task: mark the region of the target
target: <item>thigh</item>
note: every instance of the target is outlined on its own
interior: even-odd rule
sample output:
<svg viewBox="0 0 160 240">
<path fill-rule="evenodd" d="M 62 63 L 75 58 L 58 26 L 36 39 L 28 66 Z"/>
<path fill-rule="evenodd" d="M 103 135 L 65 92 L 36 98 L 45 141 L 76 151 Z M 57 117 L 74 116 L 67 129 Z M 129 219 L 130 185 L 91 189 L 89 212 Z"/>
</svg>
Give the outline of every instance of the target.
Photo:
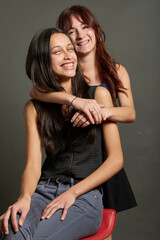
<svg viewBox="0 0 160 240">
<path fill-rule="evenodd" d="M 14 232 L 12 228 L 11 221 L 9 224 L 9 235 L 7 236 L 5 236 L 1 239 L 8 240 L 31 240 L 38 225 L 41 220 L 41 216 L 44 209 L 47 204 L 54 198 L 56 190 L 56 187 L 52 187 L 52 189 L 48 188 L 45 183 L 46 182 L 40 182 L 37 187 L 36 190 L 31 199 L 31 206 L 29 211 L 27 215 L 24 223 L 22 227 L 19 227 L 19 229 L 17 233 Z M 18 214 L 17 219 L 17 223 L 18 221 L 20 216 Z"/>
<path fill-rule="evenodd" d="M 62 214 L 62 210 L 58 210 L 50 219 L 41 221 L 38 226 L 36 230 L 33 239 L 34 240 L 78 240 L 86 236 L 94 234 L 98 229 L 101 223 L 102 219 L 103 211 L 102 196 L 98 189 L 94 189 L 94 190 L 82 195 L 76 199 L 75 203 L 68 209 L 67 215 L 64 221 L 61 221 L 60 218 Z"/>
</svg>

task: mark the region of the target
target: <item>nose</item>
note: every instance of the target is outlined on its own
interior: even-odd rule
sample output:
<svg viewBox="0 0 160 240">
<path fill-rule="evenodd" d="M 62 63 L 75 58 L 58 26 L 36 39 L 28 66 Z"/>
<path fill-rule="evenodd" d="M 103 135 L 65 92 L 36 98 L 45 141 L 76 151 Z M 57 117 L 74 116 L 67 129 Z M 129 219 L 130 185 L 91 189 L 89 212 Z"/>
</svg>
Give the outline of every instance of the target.
<svg viewBox="0 0 160 240">
<path fill-rule="evenodd" d="M 71 59 L 72 58 L 69 52 L 65 51 L 64 54 L 64 59 Z"/>
<path fill-rule="evenodd" d="M 77 32 L 76 38 L 78 39 L 82 39 L 83 37 L 83 30 L 82 29 L 78 29 Z"/>
</svg>

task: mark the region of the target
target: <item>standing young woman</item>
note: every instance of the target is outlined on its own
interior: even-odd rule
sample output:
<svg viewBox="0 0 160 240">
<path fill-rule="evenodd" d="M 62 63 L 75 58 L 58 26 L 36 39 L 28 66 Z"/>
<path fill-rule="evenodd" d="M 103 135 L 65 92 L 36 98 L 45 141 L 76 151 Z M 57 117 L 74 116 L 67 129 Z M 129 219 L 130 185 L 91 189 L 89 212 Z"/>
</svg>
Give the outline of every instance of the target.
<svg viewBox="0 0 160 240">
<path fill-rule="evenodd" d="M 110 91 L 113 101 L 115 107 L 116 103 L 116 96 L 118 99 L 120 106 L 106 109 L 103 109 L 104 115 L 99 117 L 101 109 L 96 106 L 96 111 L 92 113 L 93 106 L 89 106 L 94 102 L 80 99 L 76 99 L 72 104 L 74 108 L 79 110 L 85 113 L 91 122 L 96 121 L 95 116 L 97 113 L 98 119 L 107 118 L 114 121 L 119 122 L 133 122 L 135 119 L 135 111 L 131 89 L 129 76 L 126 70 L 122 65 L 115 63 L 114 59 L 108 54 L 105 48 L 105 34 L 98 23 L 93 15 L 88 9 L 83 6 L 76 5 L 69 8 L 63 10 L 58 19 L 57 25 L 61 29 L 69 33 L 75 46 L 78 56 L 80 67 L 82 71 L 85 78 L 89 85 L 95 85 L 106 84 Z M 44 101 L 71 104 L 73 98 L 74 97 L 63 93 L 64 94 L 49 93 L 46 95 L 37 92 L 37 97 L 32 89 L 31 96 Z M 77 119 L 76 123 L 81 119 Z"/>
<path fill-rule="evenodd" d="M 99 125 L 91 125 L 86 128 L 73 128 L 70 120 L 74 113 L 74 110 L 66 105 L 45 103 L 35 100 L 30 100 L 25 107 L 25 113 L 27 137 L 27 147 L 26 166 L 22 177 L 21 190 L 21 194 L 16 203 L 9 207 L 5 214 L 0 217 L 0 224 L 2 235 L 1 239 L 21 240 L 26 239 L 31 240 L 77 240 L 95 233 L 99 228 L 102 218 L 103 207 L 102 200 L 102 191 L 101 184 L 108 180 L 122 168 L 123 164 L 123 157 L 118 130 L 116 123 L 108 120 Z M 33 84 L 37 84 L 47 91 L 65 92 L 81 98 L 92 98 L 95 96 L 96 101 L 106 107 L 113 107 L 111 96 L 107 89 L 100 87 L 89 87 L 82 76 L 78 67 L 76 54 L 72 43 L 69 37 L 63 32 L 56 29 L 50 28 L 37 33 L 32 40 L 28 52 L 26 63 L 26 69 L 28 77 L 33 81 Z M 41 171 L 41 158 L 42 154 L 41 149 L 42 143 L 45 148 L 47 156 Z M 107 158 L 103 162 L 103 157 L 102 146 L 104 146 L 107 153 Z"/>
</svg>

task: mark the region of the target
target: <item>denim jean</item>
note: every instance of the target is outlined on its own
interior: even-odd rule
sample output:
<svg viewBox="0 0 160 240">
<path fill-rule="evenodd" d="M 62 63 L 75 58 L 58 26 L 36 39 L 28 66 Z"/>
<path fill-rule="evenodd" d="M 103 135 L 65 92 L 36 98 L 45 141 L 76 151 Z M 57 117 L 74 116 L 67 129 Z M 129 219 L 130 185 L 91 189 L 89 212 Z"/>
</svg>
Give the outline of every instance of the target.
<svg viewBox="0 0 160 240">
<path fill-rule="evenodd" d="M 1 237 L 0 239 L 7 240 L 78 240 L 84 237 L 89 236 L 95 233 L 98 229 L 102 221 L 103 209 L 102 196 L 101 192 L 97 189 L 92 190 L 78 197 L 75 202 L 68 210 L 65 220 L 61 221 L 60 218 L 62 214 L 62 209 L 60 209 L 54 213 L 50 219 L 41 220 L 41 216 L 44 209 L 52 200 L 70 188 L 74 184 L 74 180 L 72 178 L 71 184 L 67 184 L 51 182 L 50 179 L 40 181 L 37 187 L 35 192 L 32 197 L 30 210 L 28 214 L 22 227 L 19 227 L 18 233 L 14 233 L 14 232 L 10 223 L 9 228 L 9 235 Z"/>
</svg>

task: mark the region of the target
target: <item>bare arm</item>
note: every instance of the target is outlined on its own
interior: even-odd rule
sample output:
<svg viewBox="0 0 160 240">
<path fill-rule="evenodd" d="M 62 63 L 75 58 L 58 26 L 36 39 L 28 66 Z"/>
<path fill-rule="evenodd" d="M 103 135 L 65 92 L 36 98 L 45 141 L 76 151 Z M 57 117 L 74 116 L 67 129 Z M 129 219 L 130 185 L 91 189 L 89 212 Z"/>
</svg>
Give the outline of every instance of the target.
<svg viewBox="0 0 160 240">
<path fill-rule="evenodd" d="M 105 116 L 103 110 L 102 112 L 103 105 L 100 104 L 100 105 L 93 99 L 75 98 L 75 96 L 67 93 L 65 92 L 47 92 L 47 93 L 36 90 L 38 89 L 32 88 L 30 92 L 30 96 L 35 99 L 45 102 L 56 103 L 61 104 L 72 105 L 73 108 L 81 112 L 85 113 L 87 117 L 92 124 L 97 123 L 101 123 L 102 120 L 105 120 Z M 93 114 L 93 110 L 97 111 L 96 112 L 96 114 Z"/>
<path fill-rule="evenodd" d="M 126 89 L 127 95 L 126 95 L 123 93 L 119 92 L 118 95 L 119 107 L 109 108 L 104 109 L 104 112 L 107 118 L 113 121 L 118 122 L 124 122 L 128 123 L 136 121 L 135 120 L 136 116 L 133 99 L 131 88 L 129 75 L 128 74 L 125 68 L 124 68 L 121 64 L 117 70 L 118 75 L 123 84 L 123 85 Z"/>
<path fill-rule="evenodd" d="M 26 165 L 22 176 L 21 187 L 21 193 L 19 198 L 16 203 L 9 207 L 5 214 L 2 216 L 1 221 L 1 229 L 2 233 L 7 235 L 9 233 L 8 228 L 8 222 L 10 217 L 11 219 L 12 225 L 15 232 L 19 231 L 18 230 L 18 227 L 16 217 L 19 212 L 21 216 L 19 220 L 19 225 L 22 226 L 25 220 L 25 218 L 30 208 L 31 197 L 34 192 L 41 174 L 41 141 L 38 133 L 36 120 L 37 114 L 35 109 L 32 103 L 30 102 L 26 105 L 25 112 L 26 134 L 27 139 L 26 140 L 27 145 L 26 150 Z"/>
<path fill-rule="evenodd" d="M 102 129 L 105 147 L 107 152 L 107 158 L 101 166 L 89 176 L 80 182 L 76 184 L 64 193 L 52 201 L 45 209 L 42 216 L 42 219 L 46 218 L 50 218 L 54 213 L 56 211 L 60 208 L 64 209 L 61 219 L 63 221 L 67 213 L 68 208 L 72 205 L 77 197 L 95 188 L 103 183 L 109 179 L 120 170 L 123 166 L 123 157 L 120 140 L 118 129 L 116 123 L 106 120 L 102 125 Z M 95 97 L 98 103 L 105 104 L 106 107 L 113 107 L 112 100 L 110 94 L 106 89 L 102 87 L 98 87 L 95 93 Z"/>
</svg>

